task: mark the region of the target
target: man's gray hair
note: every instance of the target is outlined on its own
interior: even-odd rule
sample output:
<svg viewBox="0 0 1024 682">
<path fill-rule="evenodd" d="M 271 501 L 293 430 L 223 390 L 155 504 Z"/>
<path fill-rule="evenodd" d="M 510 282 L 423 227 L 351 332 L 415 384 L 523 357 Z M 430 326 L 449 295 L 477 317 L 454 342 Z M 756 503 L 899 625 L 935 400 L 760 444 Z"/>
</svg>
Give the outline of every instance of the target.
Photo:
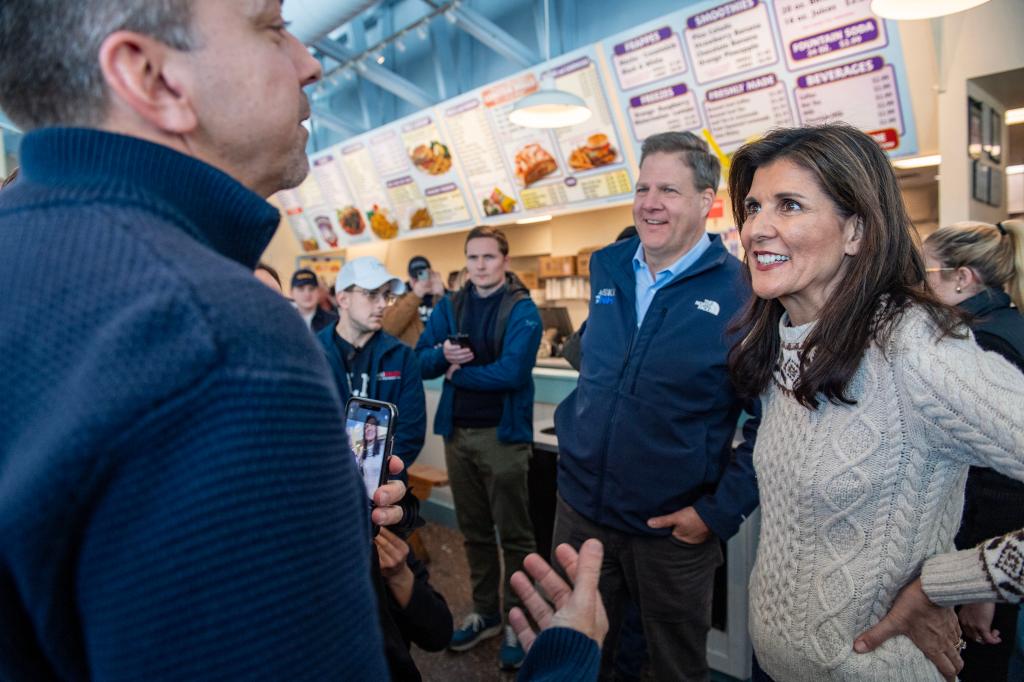
<svg viewBox="0 0 1024 682">
<path fill-rule="evenodd" d="M 643 143 L 641 152 L 640 167 L 649 155 L 657 153 L 679 154 L 693 173 L 695 189 L 699 192 L 709 188 L 716 193 L 720 180 L 720 164 L 718 158 L 710 152 L 708 144 L 692 133 L 670 131 L 649 136 Z"/>
<path fill-rule="evenodd" d="M 197 45 L 190 26 L 194 0 L 0 0 L 0 106 L 15 124 L 26 130 L 47 126 L 97 126 L 105 119 L 108 108 L 108 90 L 99 66 L 99 50 L 106 37 L 119 30 L 128 30 L 149 36 L 179 50 L 189 50 Z"/>
</svg>

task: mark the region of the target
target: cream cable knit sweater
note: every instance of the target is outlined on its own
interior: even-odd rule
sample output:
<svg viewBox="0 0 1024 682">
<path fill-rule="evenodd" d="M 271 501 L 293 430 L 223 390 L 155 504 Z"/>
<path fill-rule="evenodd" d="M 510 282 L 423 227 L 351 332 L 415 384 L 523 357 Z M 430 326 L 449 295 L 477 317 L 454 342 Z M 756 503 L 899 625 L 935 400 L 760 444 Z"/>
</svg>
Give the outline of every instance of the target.
<svg viewBox="0 0 1024 682">
<path fill-rule="evenodd" d="M 941 675 L 907 637 L 895 637 L 871 654 L 855 654 L 851 647 L 856 636 L 886 615 L 899 589 L 918 575 L 926 558 L 949 552 L 962 514 L 964 483 L 969 465 L 987 466 L 1024 480 L 1024 377 L 1001 356 L 980 350 L 972 338 L 936 340 L 934 329 L 923 310 L 911 309 L 895 329 L 886 349 L 869 348 L 851 383 L 852 406 L 823 403 L 815 412 L 802 407 L 787 391 L 797 377 L 798 365 L 791 364 L 813 324 L 793 328 L 779 325 L 785 353 L 773 385 L 762 398 L 764 411 L 754 455 L 763 518 L 758 553 L 750 584 L 750 628 L 755 651 L 764 670 L 779 682 L 842 680 L 940 681 Z"/>
</svg>

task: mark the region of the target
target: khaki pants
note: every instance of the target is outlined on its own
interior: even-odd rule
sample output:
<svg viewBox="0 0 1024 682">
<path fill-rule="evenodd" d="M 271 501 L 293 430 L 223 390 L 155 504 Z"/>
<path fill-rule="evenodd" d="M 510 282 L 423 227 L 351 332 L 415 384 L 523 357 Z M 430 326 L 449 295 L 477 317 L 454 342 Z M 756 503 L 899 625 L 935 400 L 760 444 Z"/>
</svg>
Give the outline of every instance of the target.
<svg viewBox="0 0 1024 682">
<path fill-rule="evenodd" d="M 531 447 L 528 443 L 512 444 L 498 442 L 496 428 L 455 428 L 451 437 L 445 441 L 446 464 L 459 528 L 465 539 L 465 547 L 472 583 L 474 610 L 482 615 L 502 614 L 498 589 L 504 584 L 504 613 L 520 603 L 508 583 L 509 577 L 520 568 L 526 555 L 535 550 L 533 530 L 529 513 L 527 479 Z M 502 582 L 500 559 L 504 559 L 505 577 Z M 502 554 L 500 558 L 495 529 L 500 540 Z"/>
</svg>

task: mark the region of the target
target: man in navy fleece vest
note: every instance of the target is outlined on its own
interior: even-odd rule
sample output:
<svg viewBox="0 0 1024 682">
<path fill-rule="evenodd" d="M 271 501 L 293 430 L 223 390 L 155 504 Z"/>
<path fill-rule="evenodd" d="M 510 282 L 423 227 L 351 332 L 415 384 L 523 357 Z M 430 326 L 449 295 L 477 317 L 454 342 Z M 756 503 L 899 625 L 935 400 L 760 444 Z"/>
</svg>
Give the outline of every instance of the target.
<svg viewBox="0 0 1024 682">
<path fill-rule="evenodd" d="M 279 214 L 261 198 L 301 182 L 309 167 L 304 152 L 309 106 L 302 89 L 320 78 L 320 65 L 284 27 L 279 0 L 22 0 L 0 3 L 0 107 L 25 131 L 18 182 L 0 193 L 0 563 L 0 680 L 387 679 L 369 571 L 369 524 L 362 489 L 337 416 L 341 407 L 327 366 L 295 310 L 251 275 L 278 224 Z M 542 653 L 575 642 L 579 660 L 595 656 L 596 644 L 584 634 L 554 627 L 533 646 Z M 404 487 L 397 481 L 377 490 L 373 520 L 382 525 L 396 523 Z M 40 299 L 52 308 L 45 317 L 36 313 Z"/>
</svg>

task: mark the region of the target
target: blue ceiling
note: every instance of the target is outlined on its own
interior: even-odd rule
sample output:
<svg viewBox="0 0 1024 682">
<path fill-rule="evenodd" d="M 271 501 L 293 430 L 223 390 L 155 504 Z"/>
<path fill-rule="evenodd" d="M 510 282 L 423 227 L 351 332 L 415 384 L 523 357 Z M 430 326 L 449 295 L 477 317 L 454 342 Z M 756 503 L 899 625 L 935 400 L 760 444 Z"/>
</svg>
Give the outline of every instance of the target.
<svg viewBox="0 0 1024 682">
<path fill-rule="evenodd" d="M 494 81 L 545 60 L 544 0 L 388 0 L 378 3 L 312 46 L 324 65 L 325 81 L 310 88 L 314 112 L 310 151 L 317 150 Z M 555 57 L 690 4 L 696 0 L 645 0 L 636 3 L 619 0 L 549 0 L 550 57 Z"/>
</svg>

